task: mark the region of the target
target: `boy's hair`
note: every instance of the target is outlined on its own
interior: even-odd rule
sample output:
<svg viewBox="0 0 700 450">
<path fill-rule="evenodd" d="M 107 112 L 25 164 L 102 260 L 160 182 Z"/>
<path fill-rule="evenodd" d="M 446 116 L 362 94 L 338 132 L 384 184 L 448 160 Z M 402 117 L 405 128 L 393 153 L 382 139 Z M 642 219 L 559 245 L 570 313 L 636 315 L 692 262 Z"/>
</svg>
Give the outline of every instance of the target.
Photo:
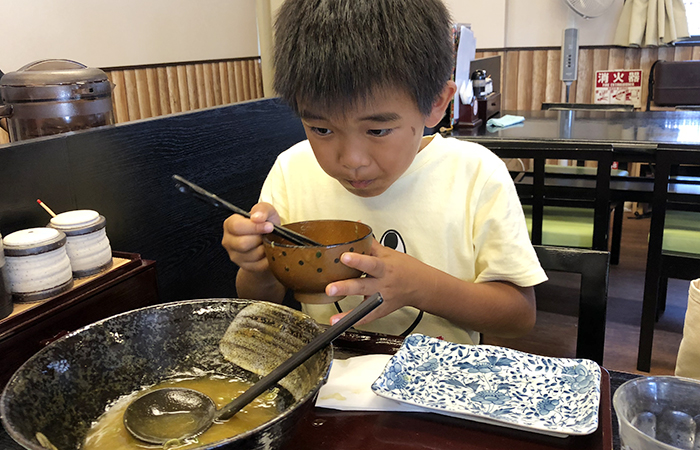
<svg viewBox="0 0 700 450">
<path fill-rule="evenodd" d="M 274 87 L 278 95 L 298 113 L 299 101 L 319 107 L 325 111 L 340 112 L 370 98 L 376 89 L 402 89 L 414 98 L 420 112 L 427 115 L 453 73 L 454 47 L 450 14 L 441 0 L 286 0 L 280 9 L 275 24 L 274 62 L 275 66 Z"/>
</svg>

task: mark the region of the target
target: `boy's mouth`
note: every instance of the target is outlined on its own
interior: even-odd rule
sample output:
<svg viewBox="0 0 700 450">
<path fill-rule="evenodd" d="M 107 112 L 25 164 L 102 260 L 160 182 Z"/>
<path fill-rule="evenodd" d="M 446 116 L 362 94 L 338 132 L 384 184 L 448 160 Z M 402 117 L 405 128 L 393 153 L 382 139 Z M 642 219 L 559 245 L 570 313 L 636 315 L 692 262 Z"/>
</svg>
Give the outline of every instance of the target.
<svg viewBox="0 0 700 450">
<path fill-rule="evenodd" d="M 348 183 L 355 189 L 364 189 L 368 187 L 374 180 L 347 180 Z"/>
</svg>

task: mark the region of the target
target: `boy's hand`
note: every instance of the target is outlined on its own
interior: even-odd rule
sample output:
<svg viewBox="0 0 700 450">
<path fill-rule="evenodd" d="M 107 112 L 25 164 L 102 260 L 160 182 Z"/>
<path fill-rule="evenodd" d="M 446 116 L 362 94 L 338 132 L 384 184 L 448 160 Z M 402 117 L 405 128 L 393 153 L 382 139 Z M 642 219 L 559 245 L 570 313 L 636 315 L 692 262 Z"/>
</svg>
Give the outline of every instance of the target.
<svg viewBox="0 0 700 450">
<path fill-rule="evenodd" d="M 384 299 L 384 303 L 358 322 L 358 326 L 385 316 L 394 311 L 404 306 L 417 306 L 419 288 L 432 281 L 426 279 L 431 271 L 426 270 L 425 264 L 410 256 L 382 245 L 374 239 L 370 255 L 364 255 L 346 252 L 341 257 L 341 262 L 348 266 L 366 273 L 368 277 L 340 281 L 329 284 L 326 288 L 326 295 L 333 296 L 362 295 L 368 296 L 380 291 Z M 333 315 L 330 323 L 334 323 L 348 313 Z"/>
<path fill-rule="evenodd" d="M 249 219 L 237 214 L 232 215 L 225 220 L 223 227 L 222 245 L 228 253 L 230 259 L 242 269 L 253 272 L 261 272 L 268 269 L 268 263 L 264 251 L 261 235 L 273 232 L 273 223 L 280 225 L 280 218 L 273 206 L 267 203 L 258 203 L 251 209 L 251 218 Z"/>
</svg>

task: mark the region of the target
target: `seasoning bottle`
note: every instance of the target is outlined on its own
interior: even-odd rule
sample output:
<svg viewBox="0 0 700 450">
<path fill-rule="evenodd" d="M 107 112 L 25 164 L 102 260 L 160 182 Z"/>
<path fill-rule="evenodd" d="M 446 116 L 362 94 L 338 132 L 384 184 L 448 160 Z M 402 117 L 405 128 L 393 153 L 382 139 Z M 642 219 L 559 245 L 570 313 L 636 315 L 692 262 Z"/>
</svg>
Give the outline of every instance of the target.
<svg viewBox="0 0 700 450">
<path fill-rule="evenodd" d="M 55 296 L 72 288 L 73 280 L 70 262 L 65 249 L 66 235 L 57 229 L 45 228 L 33 228 L 16 231 L 4 237 L 3 242 L 8 285 L 14 302 L 19 303 L 33 302 Z"/>
<path fill-rule="evenodd" d="M 106 270 L 112 266 L 112 254 L 110 244 L 106 232 L 106 219 L 96 211 L 90 210 L 75 210 L 58 214 L 52 218 L 48 226 L 64 233 L 67 239 L 66 250 L 72 266 L 73 278 L 81 278 L 93 275 Z"/>
</svg>

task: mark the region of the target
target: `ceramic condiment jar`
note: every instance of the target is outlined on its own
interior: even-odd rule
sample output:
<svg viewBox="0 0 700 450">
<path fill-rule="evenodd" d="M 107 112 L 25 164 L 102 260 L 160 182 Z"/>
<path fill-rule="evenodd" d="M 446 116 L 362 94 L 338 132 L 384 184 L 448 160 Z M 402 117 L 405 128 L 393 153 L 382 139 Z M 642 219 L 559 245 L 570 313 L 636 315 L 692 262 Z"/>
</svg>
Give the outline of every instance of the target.
<svg viewBox="0 0 700 450">
<path fill-rule="evenodd" d="M 2 241 L 2 236 L 0 233 L 0 319 L 4 318 L 11 314 L 13 310 L 13 306 L 6 273 L 4 253 Z"/>
<path fill-rule="evenodd" d="M 10 291 L 14 302 L 24 303 L 40 300 L 57 295 L 70 289 L 73 285 L 73 280 L 70 262 L 65 249 L 66 239 L 65 234 L 58 230 L 44 227 L 20 230 L 7 235 L 3 240 L 5 260 L 5 268 Z"/>
<path fill-rule="evenodd" d="M 74 278 L 81 278 L 96 274 L 108 269 L 112 264 L 112 253 L 109 241 L 106 234 L 106 219 L 96 211 L 90 210 L 75 210 L 59 214 L 52 218 L 48 226 L 63 232 L 67 236 L 66 250 L 71 263 Z"/>
</svg>

